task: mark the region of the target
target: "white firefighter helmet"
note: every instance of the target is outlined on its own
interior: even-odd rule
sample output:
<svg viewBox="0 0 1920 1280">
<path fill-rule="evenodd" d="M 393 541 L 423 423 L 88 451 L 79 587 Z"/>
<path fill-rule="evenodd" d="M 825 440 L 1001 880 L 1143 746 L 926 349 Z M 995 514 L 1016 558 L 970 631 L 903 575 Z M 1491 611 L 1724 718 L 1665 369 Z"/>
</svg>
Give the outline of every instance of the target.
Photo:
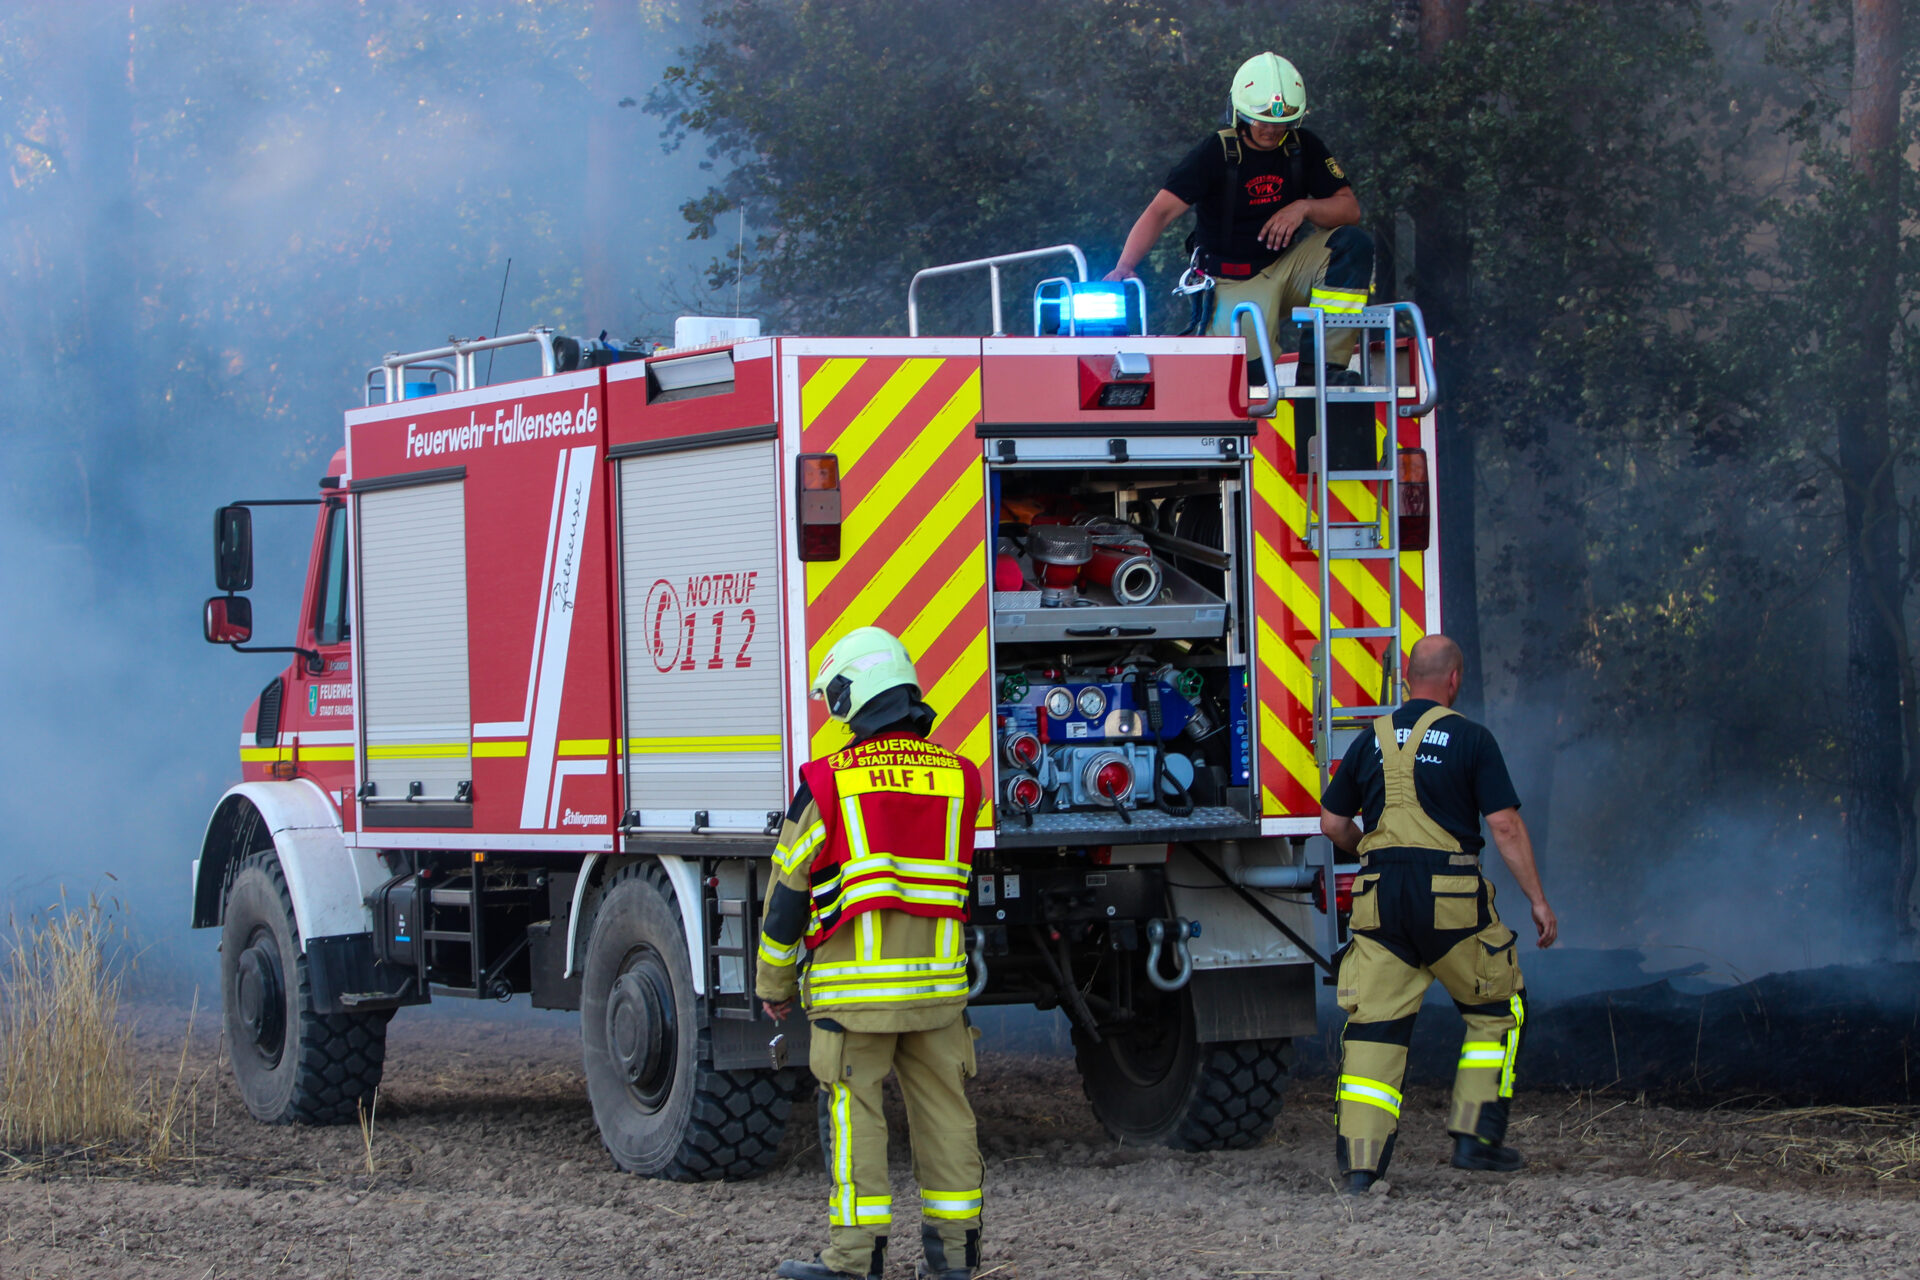
<svg viewBox="0 0 1920 1280">
<path fill-rule="evenodd" d="M 1243 63 L 1234 76 L 1230 98 L 1236 121 L 1246 123 L 1265 123 L 1296 124 L 1306 115 L 1306 96 L 1304 82 L 1298 71 L 1289 61 L 1270 51 L 1261 53 Z"/>
<path fill-rule="evenodd" d="M 918 675 L 904 645 L 889 632 L 874 626 L 862 626 L 849 632 L 830 647 L 809 690 L 810 697 L 823 699 L 833 720 L 850 724 L 863 707 L 879 695 L 902 685 L 912 689 L 912 699 L 920 697 Z"/>
</svg>

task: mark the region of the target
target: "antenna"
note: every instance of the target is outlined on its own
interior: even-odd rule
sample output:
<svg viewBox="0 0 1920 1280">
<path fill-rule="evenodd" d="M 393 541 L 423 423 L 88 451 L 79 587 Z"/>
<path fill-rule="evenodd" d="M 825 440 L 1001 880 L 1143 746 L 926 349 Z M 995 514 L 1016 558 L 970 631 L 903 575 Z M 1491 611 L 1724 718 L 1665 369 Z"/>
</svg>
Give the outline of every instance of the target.
<svg viewBox="0 0 1920 1280">
<path fill-rule="evenodd" d="M 496 316 L 496 322 L 494 327 L 493 336 L 498 337 L 504 305 L 504 299 L 510 274 L 512 260 L 510 256 L 506 263 Z M 486 384 L 490 385 L 495 349 L 489 349 L 489 364 Z"/>
<path fill-rule="evenodd" d="M 743 200 L 739 206 L 736 252 L 736 283 L 733 315 L 737 318 L 740 314 L 740 304 L 741 284 L 744 268 L 744 215 L 746 204 Z"/>
</svg>

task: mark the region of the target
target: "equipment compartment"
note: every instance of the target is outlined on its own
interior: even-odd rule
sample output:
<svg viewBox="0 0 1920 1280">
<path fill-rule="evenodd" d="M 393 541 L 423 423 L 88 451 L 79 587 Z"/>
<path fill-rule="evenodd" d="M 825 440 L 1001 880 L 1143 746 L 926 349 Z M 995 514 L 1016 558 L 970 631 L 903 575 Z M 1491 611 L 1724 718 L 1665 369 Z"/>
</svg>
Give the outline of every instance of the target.
<svg viewBox="0 0 1920 1280">
<path fill-rule="evenodd" d="M 996 469 L 993 614 L 996 827 L 1000 844 L 1131 843 L 1256 830 L 1245 620 L 1235 605 L 1246 593 L 1238 575 L 1244 536 L 1238 466 L 1137 469 Z"/>
</svg>

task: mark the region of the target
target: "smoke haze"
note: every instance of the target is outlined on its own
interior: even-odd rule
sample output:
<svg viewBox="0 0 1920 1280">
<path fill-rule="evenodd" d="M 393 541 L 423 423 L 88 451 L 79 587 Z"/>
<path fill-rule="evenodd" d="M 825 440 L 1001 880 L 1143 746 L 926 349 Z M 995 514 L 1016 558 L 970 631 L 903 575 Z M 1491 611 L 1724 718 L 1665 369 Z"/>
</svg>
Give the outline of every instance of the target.
<svg viewBox="0 0 1920 1280">
<path fill-rule="evenodd" d="M 186 939 L 189 866 L 216 798 L 237 776 L 235 748 L 244 707 L 286 660 L 212 649 L 198 638 L 200 601 L 211 592 L 209 513 L 234 498 L 307 497 L 341 438 L 340 416 L 381 354 L 491 332 L 509 259 L 502 328 L 661 336 L 698 295 L 696 261 L 676 209 L 703 183 L 696 154 L 663 154 L 656 124 L 636 110 L 681 36 L 671 4 L 424 5 L 97 3 L 11 5 L 0 19 L 0 125 L 11 175 L 0 210 L 0 330 L 9 353 L 0 442 L 0 592 L 9 603 L 0 630 L 0 815 L 0 904 L 32 912 L 67 890 L 118 897 L 140 937 L 212 955 L 207 937 Z M 258 512 L 256 642 L 288 643 L 313 526 L 308 508 Z M 502 353 L 494 378 L 527 376 L 530 356 Z"/>
</svg>

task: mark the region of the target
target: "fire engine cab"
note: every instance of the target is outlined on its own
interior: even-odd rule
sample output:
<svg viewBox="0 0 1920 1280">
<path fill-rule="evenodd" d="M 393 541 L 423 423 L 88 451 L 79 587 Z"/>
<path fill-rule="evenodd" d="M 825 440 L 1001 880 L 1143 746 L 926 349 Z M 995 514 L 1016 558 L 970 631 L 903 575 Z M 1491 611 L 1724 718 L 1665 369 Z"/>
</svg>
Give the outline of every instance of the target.
<svg viewBox="0 0 1920 1280">
<path fill-rule="evenodd" d="M 822 653 L 851 627 L 878 624 L 904 640 L 939 718 L 931 736 L 983 770 L 968 934 L 974 1003 L 1063 1009 L 1092 1107 L 1117 1140 L 1203 1149 L 1256 1143 L 1279 1111 L 1291 1039 L 1314 1032 L 1316 977 L 1343 938 L 1350 873 L 1318 837 L 1318 793 L 1355 728 L 1398 702 L 1403 654 L 1438 623 L 1438 545 L 1430 515 L 1433 377 L 1419 313 L 1409 303 L 1289 317 L 1315 329 L 1360 328 L 1356 386 L 1298 387 L 1250 303 L 1233 317 L 1261 353 L 1255 387 L 1242 338 L 1146 336 L 1142 290 L 1089 282 L 1080 250 L 1061 246 L 925 270 L 908 289 L 908 337 L 761 337 L 751 322 L 682 320 L 674 348 L 611 351 L 540 330 L 384 358 L 315 496 L 273 502 L 317 508 L 305 594 L 288 661 L 244 715 L 240 781 L 217 803 L 194 866 L 194 926 L 221 929 L 222 1004 L 234 1069 L 252 1114 L 266 1123 L 350 1120 L 381 1080 L 386 1026 L 397 1009 L 451 996 L 580 1010 L 587 1087 L 603 1140 L 623 1169 L 681 1180 L 749 1176 L 768 1166 L 801 1089 L 805 1041 L 766 1019 L 752 996 L 758 923 L 776 832 L 801 765 L 847 740 L 804 691 Z M 219 509 L 206 639 L 253 653 L 251 500 Z M 925 280 L 977 272 L 991 284 L 992 336 L 921 336 L 918 301 Z M 1071 267 L 1034 290 L 1031 334 L 1004 334 L 1001 269 L 1050 257 Z M 475 356 L 506 345 L 535 350 L 540 376 L 485 386 Z"/>
</svg>

